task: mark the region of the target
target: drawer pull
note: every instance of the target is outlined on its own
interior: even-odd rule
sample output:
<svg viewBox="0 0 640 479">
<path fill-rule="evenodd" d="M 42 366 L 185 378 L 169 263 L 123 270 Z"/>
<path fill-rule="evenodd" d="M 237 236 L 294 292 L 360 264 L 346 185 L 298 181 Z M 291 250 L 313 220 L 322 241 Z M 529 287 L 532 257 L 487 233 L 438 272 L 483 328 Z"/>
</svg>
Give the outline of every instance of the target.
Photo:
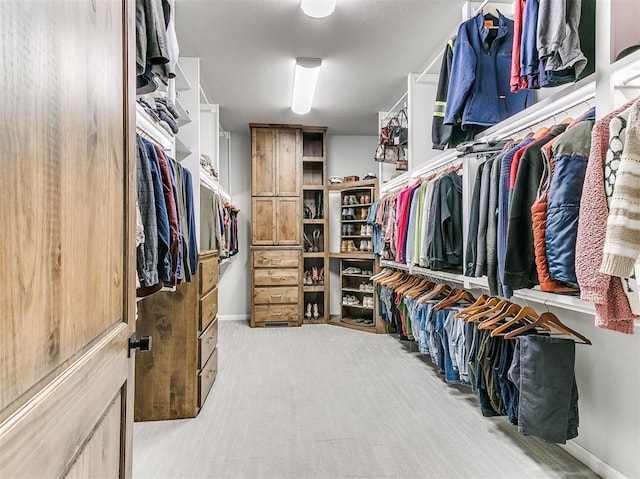
<svg viewBox="0 0 640 479">
<path fill-rule="evenodd" d="M 271 316 L 282 316 L 282 312 L 273 312 L 272 311 Z"/>
<path fill-rule="evenodd" d="M 215 338 L 215 336 L 211 336 L 207 341 L 207 344 L 210 344 L 214 342 Z"/>
<path fill-rule="evenodd" d="M 272 257 L 271 262 L 278 262 L 278 263 L 282 262 L 282 258 L 281 257 L 279 258 L 273 258 Z"/>
<path fill-rule="evenodd" d="M 209 379 L 215 374 L 215 370 L 209 370 L 207 373 L 206 379 L 208 380 Z"/>
<path fill-rule="evenodd" d="M 282 276 L 278 275 L 277 276 L 275 275 L 271 277 L 273 278 L 271 279 L 278 280 L 282 280 Z"/>
<path fill-rule="evenodd" d="M 271 298 L 273 299 L 277 298 L 281 298 L 282 296 L 281 294 L 273 295 L 272 293 Z"/>
</svg>

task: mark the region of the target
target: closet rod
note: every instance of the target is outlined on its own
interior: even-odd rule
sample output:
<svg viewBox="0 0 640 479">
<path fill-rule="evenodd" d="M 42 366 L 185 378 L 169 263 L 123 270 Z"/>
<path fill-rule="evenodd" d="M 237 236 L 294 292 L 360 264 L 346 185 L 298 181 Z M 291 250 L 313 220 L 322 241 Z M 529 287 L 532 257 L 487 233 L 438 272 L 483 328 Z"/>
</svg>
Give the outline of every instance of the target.
<svg viewBox="0 0 640 479">
<path fill-rule="evenodd" d="M 416 80 L 416 83 L 421 83 L 421 79 L 436 65 L 437 61 L 441 58 L 444 53 L 444 49 L 441 49 L 440 51 L 418 77 Z M 472 18 L 484 9 L 484 8 L 489 2 L 489 0 L 484 0 L 479 7 L 475 9 L 470 18 Z M 445 40 L 447 41 L 455 35 L 457 34 L 457 29 Z"/>
<path fill-rule="evenodd" d="M 640 72 L 636 72 L 623 80 L 621 84 L 616 86 L 617 87 L 625 87 L 632 88 L 637 87 L 635 88 L 640 88 L 640 87 L 633 85 L 628 85 L 628 83 L 638 78 L 640 78 Z"/>
<path fill-rule="evenodd" d="M 400 98 L 384 116 L 381 120 L 383 121 L 387 119 L 395 110 L 400 104 L 408 95 L 408 91 L 406 91 Z M 405 105 L 406 107 L 406 102 Z"/>
<path fill-rule="evenodd" d="M 519 126 L 512 130 L 509 130 L 503 133 L 496 133 L 496 135 L 489 138 L 494 138 L 498 140 L 506 139 L 514 135 L 539 124 L 554 117 L 559 114 L 585 103 L 589 106 L 587 101 L 595 99 L 595 92 L 593 92 L 580 99 L 562 106 L 562 107 L 550 113 L 546 114 L 531 121 L 522 126 Z"/>
</svg>

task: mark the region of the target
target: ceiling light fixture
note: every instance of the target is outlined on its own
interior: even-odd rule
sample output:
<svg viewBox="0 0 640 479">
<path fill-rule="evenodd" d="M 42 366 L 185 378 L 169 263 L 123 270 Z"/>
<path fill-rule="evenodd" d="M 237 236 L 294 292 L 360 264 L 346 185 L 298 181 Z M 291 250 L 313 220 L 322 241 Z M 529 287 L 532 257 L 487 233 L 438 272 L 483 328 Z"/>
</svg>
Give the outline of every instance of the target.
<svg viewBox="0 0 640 479">
<path fill-rule="evenodd" d="M 332 14 L 335 9 L 336 5 L 336 0 L 301 0 L 301 8 L 304 13 L 309 16 L 315 18 L 324 18 Z"/>
<path fill-rule="evenodd" d="M 322 62 L 322 59 L 316 58 L 296 58 L 296 62 L 294 74 L 294 80 L 291 109 L 295 114 L 307 114 L 311 109 Z"/>
</svg>

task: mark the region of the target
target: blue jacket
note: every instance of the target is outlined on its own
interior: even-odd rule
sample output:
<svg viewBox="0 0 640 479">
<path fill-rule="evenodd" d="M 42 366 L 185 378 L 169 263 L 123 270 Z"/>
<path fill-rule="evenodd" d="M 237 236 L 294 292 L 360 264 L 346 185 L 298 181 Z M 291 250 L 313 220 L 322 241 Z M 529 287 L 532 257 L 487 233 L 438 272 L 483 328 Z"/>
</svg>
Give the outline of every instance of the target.
<svg viewBox="0 0 640 479">
<path fill-rule="evenodd" d="M 456 124 L 461 122 L 463 128 L 470 124 L 488 126 L 496 124 L 521 111 L 533 102 L 532 91 L 524 90 L 514 93 L 510 93 L 510 79 L 514 22 L 500 14 L 498 20 L 498 30 L 492 30 L 485 27 L 485 18 L 481 12 L 473 18 L 460 25 L 455 46 L 451 76 L 448 90 L 445 117 L 445 124 Z"/>
<path fill-rule="evenodd" d="M 577 287 L 577 280 L 575 270 L 575 254 L 579 211 L 585 175 L 590 151 L 591 135 L 595 119 L 595 109 L 591 109 L 581 121 L 566 131 L 557 141 L 553 148 L 555 164 L 549 190 L 545 238 L 547 259 L 550 275 L 555 281 Z"/>
</svg>

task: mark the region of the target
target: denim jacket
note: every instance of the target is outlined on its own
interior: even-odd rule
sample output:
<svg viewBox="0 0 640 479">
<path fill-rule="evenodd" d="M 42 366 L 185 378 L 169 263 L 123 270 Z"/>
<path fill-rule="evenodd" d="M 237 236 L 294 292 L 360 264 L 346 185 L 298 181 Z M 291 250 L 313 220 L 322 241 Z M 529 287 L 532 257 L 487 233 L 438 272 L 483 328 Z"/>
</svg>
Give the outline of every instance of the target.
<svg viewBox="0 0 640 479">
<path fill-rule="evenodd" d="M 445 124 L 456 124 L 461 122 L 463 128 L 470 124 L 488 126 L 496 124 L 521 111 L 533 102 L 532 91 L 525 90 L 514 93 L 510 93 L 510 76 L 514 25 L 513 21 L 500 14 L 497 19 L 498 27 L 494 40 L 489 44 L 488 38 L 494 32 L 485 26 L 485 18 L 481 12 L 473 18 L 460 25 L 455 46 L 452 69 L 447 98 L 447 106 L 445 116 Z"/>
</svg>

